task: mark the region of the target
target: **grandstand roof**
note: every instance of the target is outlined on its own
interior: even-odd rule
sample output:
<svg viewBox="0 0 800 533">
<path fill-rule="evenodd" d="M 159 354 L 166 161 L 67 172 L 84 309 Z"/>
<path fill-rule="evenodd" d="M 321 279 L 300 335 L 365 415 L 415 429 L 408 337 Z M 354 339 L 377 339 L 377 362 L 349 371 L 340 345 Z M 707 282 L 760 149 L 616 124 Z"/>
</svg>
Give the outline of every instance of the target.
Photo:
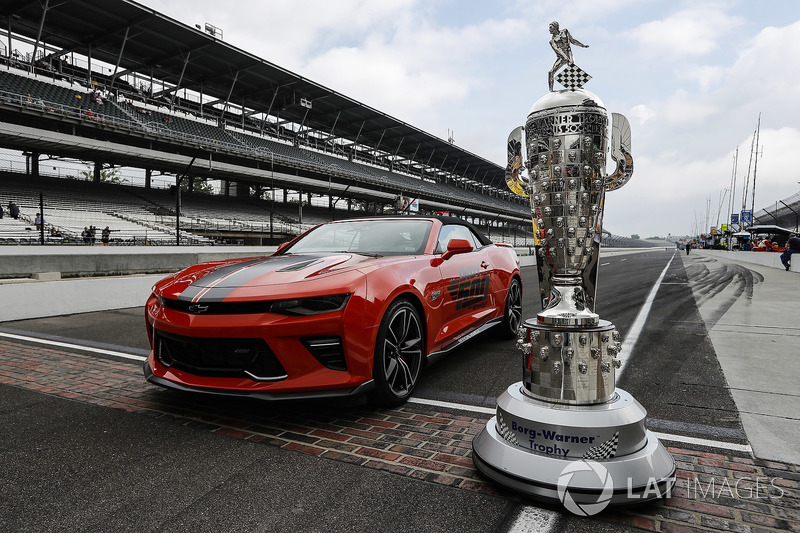
<svg viewBox="0 0 800 533">
<path fill-rule="evenodd" d="M 229 44 L 197 28 L 186 25 L 138 3 L 128 0 L 77 0 L 57 1 L 3 0 L 0 4 L 0 27 L 60 49 L 60 54 L 72 52 L 118 66 L 117 75 L 134 72 L 161 80 L 179 89 L 185 88 L 260 113 L 265 113 L 352 142 L 447 171 L 490 186 L 505 189 L 504 168 L 404 122 Z"/>
</svg>

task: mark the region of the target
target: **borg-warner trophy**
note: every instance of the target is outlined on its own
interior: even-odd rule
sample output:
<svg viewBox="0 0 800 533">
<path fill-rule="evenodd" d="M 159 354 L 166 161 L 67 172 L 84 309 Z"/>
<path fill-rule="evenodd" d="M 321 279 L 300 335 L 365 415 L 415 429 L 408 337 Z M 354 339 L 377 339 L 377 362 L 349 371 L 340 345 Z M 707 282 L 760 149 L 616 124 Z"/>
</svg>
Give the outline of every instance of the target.
<svg viewBox="0 0 800 533">
<path fill-rule="evenodd" d="M 549 75 L 550 92 L 535 102 L 523 126 L 512 131 L 508 140 L 507 186 L 515 193 L 530 199 L 542 311 L 521 326 L 517 346 L 522 353 L 523 381 L 511 385 L 498 399 L 496 413 L 473 443 L 473 459 L 478 469 L 493 481 L 538 498 L 562 501 L 570 510 L 586 515 L 591 506 L 647 501 L 667 495 L 675 481 L 675 461 L 645 424 L 646 410 L 628 393 L 615 387 L 615 373 L 619 367 L 620 335 L 613 325 L 594 313 L 605 193 L 621 187 L 629 180 L 633 171 L 630 125 L 623 115 L 611 114 L 611 143 L 609 147 L 609 115 L 599 97 L 581 88 L 591 77 L 574 64 L 569 43 L 585 46 L 552 22 L 550 43 L 558 57 Z M 611 174 L 606 173 L 606 155 L 609 151 L 617 166 Z M 553 79 L 567 87 L 554 92 Z"/>
</svg>

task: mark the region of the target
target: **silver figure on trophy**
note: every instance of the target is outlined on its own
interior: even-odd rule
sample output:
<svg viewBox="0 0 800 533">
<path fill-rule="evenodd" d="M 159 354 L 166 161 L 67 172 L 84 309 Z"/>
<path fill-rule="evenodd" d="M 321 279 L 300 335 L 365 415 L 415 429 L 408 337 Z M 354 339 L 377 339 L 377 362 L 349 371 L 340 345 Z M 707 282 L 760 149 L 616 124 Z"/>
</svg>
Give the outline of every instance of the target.
<svg viewBox="0 0 800 533">
<path fill-rule="evenodd" d="M 521 326 L 517 345 L 523 355 L 523 382 L 512 385 L 498 400 L 497 414 L 473 443 L 475 465 L 486 475 L 502 484 L 539 497 L 556 500 L 559 475 L 574 461 L 601 461 L 614 481 L 614 488 L 633 487 L 628 491 L 616 491 L 608 503 L 643 501 L 664 495 L 674 483 L 674 460 L 643 423 L 647 412 L 629 393 L 615 387 L 615 370 L 619 367 L 620 335 L 611 323 L 594 313 L 605 193 L 624 186 L 633 172 L 630 125 L 623 115 L 611 114 L 611 142 L 609 147 L 609 115 L 599 98 L 582 87 L 591 77 L 574 64 L 569 43 L 585 46 L 554 22 L 550 24 L 551 44 L 558 57 L 547 77 L 551 90 L 534 104 L 524 126 L 511 131 L 508 141 L 507 185 L 514 193 L 530 198 L 542 311 Z M 605 488 L 588 481 L 577 491 L 586 503 L 595 501 Z M 607 152 L 617 165 L 612 173 L 606 173 Z M 566 89 L 553 92 L 554 79 Z"/>
</svg>

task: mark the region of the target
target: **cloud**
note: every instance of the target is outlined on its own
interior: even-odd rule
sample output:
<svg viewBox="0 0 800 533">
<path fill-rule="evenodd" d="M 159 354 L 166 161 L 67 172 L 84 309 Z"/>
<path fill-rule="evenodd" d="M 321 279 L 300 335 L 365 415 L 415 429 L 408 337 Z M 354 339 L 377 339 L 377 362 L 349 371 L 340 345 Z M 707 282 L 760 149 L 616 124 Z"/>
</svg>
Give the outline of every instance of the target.
<svg viewBox="0 0 800 533">
<path fill-rule="evenodd" d="M 728 69 L 724 67 L 715 65 L 686 65 L 684 68 L 675 70 L 677 78 L 691 82 L 695 86 L 697 86 L 700 92 L 704 93 L 717 87 L 728 73 Z"/>
<path fill-rule="evenodd" d="M 657 115 L 655 111 L 644 104 L 639 104 L 632 108 L 629 114 L 635 122 L 639 125 L 644 125 L 647 121 L 656 117 Z"/>
<path fill-rule="evenodd" d="M 312 58 L 303 66 L 303 72 L 313 79 L 423 129 L 430 129 L 443 135 L 442 126 L 435 119 L 441 115 L 439 110 L 446 107 L 451 111 L 467 99 L 476 90 L 486 84 L 484 67 L 486 58 L 503 54 L 505 50 L 504 44 L 523 29 L 521 22 L 512 19 L 496 21 L 490 20 L 458 28 L 441 27 L 426 21 L 403 19 L 389 30 L 367 34 L 359 47 L 334 47 Z"/>
<path fill-rule="evenodd" d="M 643 23 L 630 32 L 630 37 L 647 52 L 672 60 L 678 60 L 687 56 L 700 56 L 708 54 L 718 48 L 720 38 L 743 24 L 741 17 L 733 17 L 713 7 L 698 7 L 677 12 L 666 18 Z"/>
<path fill-rule="evenodd" d="M 222 8 L 217 0 L 151 0 L 146 3 L 186 24 L 209 22 L 223 30 L 224 41 L 292 70 L 300 69 L 308 58 L 330 47 L 352 44 L 358 41 L 365 32 L 373 32 L 385 27 L 394 25 L 404 16 L 422 11 L 419 0 L 382 0 L 378 2 L 366 0 L 339 0 L 332 2 L 325 0 L 305 0 L 301 3 L 290 0 L 274 0 L 267 2 L 256 0 L 238 0 L 234 8 Z"/>
</svg>

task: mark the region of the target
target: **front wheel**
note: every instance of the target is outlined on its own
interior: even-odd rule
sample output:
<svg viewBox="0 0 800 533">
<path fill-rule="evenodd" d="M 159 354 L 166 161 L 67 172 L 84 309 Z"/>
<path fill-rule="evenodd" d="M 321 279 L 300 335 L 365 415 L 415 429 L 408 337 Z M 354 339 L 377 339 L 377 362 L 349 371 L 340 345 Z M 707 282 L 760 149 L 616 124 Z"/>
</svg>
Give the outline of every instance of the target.
<svg viewBox="0 0 800 533">
<path fill-rule="evenodd" d="M 518 279 L 512 278 L 508 288 L 504 311 L 503 321 L 492 329 L 492 333 L 496 338 L 509 339 L 516 336 L 521 323 L 522 315 L 522 288 Z"/>
<path fill-rule="evenodd" d="M 420 375 L 424 354 L 424 335 L 422 325 L 418 311 L 407 299 L 398 299 L 390 305 L 381 322 L 376 341 L 373 368 L 373 376 L 376 387 L 371 394 L 371 400 L 380 405 L 389 407 L 402 404 L 411 396 Z"/>
</svg>

